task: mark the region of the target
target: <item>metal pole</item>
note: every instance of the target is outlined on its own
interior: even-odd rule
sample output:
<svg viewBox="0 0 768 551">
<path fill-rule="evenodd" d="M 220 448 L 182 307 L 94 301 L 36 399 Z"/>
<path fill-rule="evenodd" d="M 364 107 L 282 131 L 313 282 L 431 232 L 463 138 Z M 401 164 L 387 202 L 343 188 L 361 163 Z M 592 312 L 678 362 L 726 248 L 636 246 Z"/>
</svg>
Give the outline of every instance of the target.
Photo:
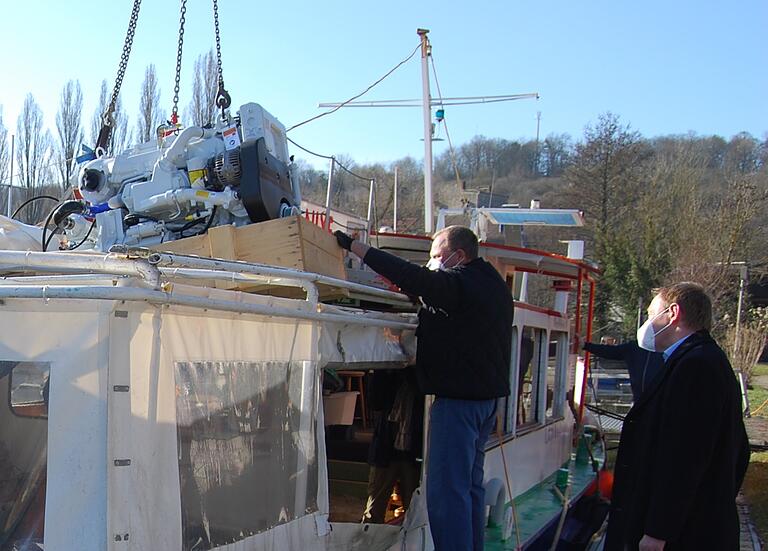
<svg viewBox="0 0 768 551">
<path fill-rule="evenodd" d="M 373 214 L 374 212 L 373 207 L 375 199 L 375 179 L 370 179 L 369 199 L 367 215 L 368 226 L 367 231 L 366 241 L 370 241 L 370 237 L 372 229 L 372 224 L 376 221 L 373 218 Z"/>
<path fill-rule="evenodd" d="M 7 217 L 10 218 L 12 213 L 12 190 L 13 186 L 14 166 L 15 135 L 12 134 L 11 146 L 10 167 L 10 180 L 9 185 L 8 192 Z"/>
<path fill-rule="evenodd" d="M 427 36 L 430 30 L 424 29 L 418 29 L 416 33 L 420 36 L 422 45 L 422 61 L 421 65 L 422 73 L 422 90 L 423 94 L 422 101 L 424 129 L 424 223 L 425 233 L 432 233 L 433 229 L 433 209 L 432 198 L 433 194 L 432 185 L 432 138 L 431 105 L 428 65 L 431 48 Z"/>
<path fill-rule="evenodd" d="M 395 166 L 394 171 L 394 195 L 393 202 L 394 200 L 393 221 L 393 232 L 397 234 L 397 224 L 398 216 L 397 218 L 398 198 L 398 168 L 399 167 Z"/>
<path fill-rule="evenodd" d="M 745 282 L 747 278 L 747 266 L 744 265 L 739 266 L 740 280 L 737 308 L 734 344 L 734 355 L 735 357 L 738 353 L 740 342 L 740 336 L 741 318 L 744 292 Z"/>
<path fill-rule="evenodd" d="M 539 143 L 541 111 L 537 111 L 537 119 L 536 142 L 536 148 L 535 161 L 536 165 L 534 168 L 535 173 L 537 176 L 539 172 L 540 160 L 540 156 L 539 158 L 540 152 Z"/>
<path fill-rule="evenodd" d="M 326 196 L 325 215 L 325 219 L 323 222 L 323 228 L 327 230 L 330 228 L 331 203 L 333 176 L 334 174 L 335 158 L 331 156 L 330 163 Z"/>
</svg>

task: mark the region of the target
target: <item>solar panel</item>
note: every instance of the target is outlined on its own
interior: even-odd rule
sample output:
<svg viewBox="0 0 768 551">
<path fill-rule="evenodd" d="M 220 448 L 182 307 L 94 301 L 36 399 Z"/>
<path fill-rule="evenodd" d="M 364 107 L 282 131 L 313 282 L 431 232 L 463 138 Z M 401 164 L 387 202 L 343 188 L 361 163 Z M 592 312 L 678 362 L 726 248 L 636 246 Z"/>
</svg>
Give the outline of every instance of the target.
<svg viewBox="0 0 768 551">
<path fill-rule="evenodd" d="M 583 219 L 580 211 L 567 209 L 480 209 L 489 219 L 493 223 L 499 225 L 536 225 L 559 226 L 567 226 L 576 227 L 583 226 Z"/>
</svg>

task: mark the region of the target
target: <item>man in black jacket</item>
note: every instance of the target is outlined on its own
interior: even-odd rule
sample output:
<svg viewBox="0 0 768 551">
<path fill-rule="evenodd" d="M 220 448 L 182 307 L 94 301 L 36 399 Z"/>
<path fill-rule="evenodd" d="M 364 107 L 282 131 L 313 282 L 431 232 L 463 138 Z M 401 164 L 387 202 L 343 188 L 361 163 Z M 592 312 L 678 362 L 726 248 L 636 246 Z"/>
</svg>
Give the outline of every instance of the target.
<svg viewBox="0 0 768 551">
<path fill-rule="evenodd" d="M 437 396 L 430 411 L 429 441 L 427 472 L 427 506 L 431 530 L 437 551 L 478 551 L 483 549 L 485 511 L 483 481 L 484 448 L 494 424 L 497 398 L 509 395 L 509 372 L 514 301 L 504 281 L 491 264 L 478 257 L 478 243 L 473 231 L 461 226 L 451 226 L 434 234 L 428 267 L 419 266 L 354 240 L 342 232 L 335 233 L 340 246 L 362 258 L 367 265 L 409 294 L 420 296 L 424 306 L 420 309 L 417 333 L 417 374 L 421 392 Z"/>
<path fill-rule="evenodd" d="M 664 363 L 661 353 L 649 351 L 641 348 L 635 340 L 620 344 L 598 344 L 590 342 L 585 342 L 582 348 L 600 358 L 624 361 L 630 376 L 630 384 L 634 403 L 638 400 L 644 391 L 651 385 L 658 374 L 662 370 Z"/>
<path fill-rule="evenodd" d="M 615 469 L 615 481 L 605 549 L 609 551 L 640 550 L 645 551 L 710 550 L 726 551 L 739 549 L 739 524 L 735 502 L 749 459 L 748 441 L 742 417 L 740 391 L 727 357 L 708 333 L 711 323 L 711 303 L 702 287 L 692 283 L 680 283 L 660 290 L 648 308 L 649 319 L 638 331 L 638 342 L 645 347 L 663 351 L 665 368 L 632 408 L 625 419 Z"/>
</svg>

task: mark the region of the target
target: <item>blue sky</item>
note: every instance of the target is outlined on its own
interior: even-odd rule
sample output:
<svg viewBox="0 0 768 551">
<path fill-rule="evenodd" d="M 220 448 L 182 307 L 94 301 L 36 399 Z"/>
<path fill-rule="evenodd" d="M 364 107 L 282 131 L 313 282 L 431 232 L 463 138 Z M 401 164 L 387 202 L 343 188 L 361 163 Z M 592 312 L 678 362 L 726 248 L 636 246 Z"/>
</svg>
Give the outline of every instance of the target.
<svg viewBox="0 0 768 551">
<path fill-rule="evenodd" d="M 768 2 L 761 0 L 728 2 L 704 0 L 626 2 L 618 1 L 423 1 L 352 2 L 339 0 L 279 2 L 219 0 L 224 78 L 235 104 L 257 101 L 288 126 L 319 113 L 318 101 L 341 101 L 360 92 L 405 57 L 418 45 L 417 27 L 428 27 L 443 96 L 471 96 L 539 92 L 541 100 L 446 108 L 446 120 L 455 145 L 480 135 L 510 139 L 535 137 L 537 111 L 541 112 L 541 134 L 567 133 L 578 139 L 599 114 L 610 110 L 645 136 L 686 133 L 732 135 L 745 130 L 762 139 L 768 131 L 768 73 L 765 68 L 768 51 Z M 112 87 L 133 0 L 68 0 L 5 2 L 0 33 L 3 78 L 0 93 L 4 124 L 12 133 L 26 93 L 31 92 L 44 111 L 46 125 L 53 130 L 60 90 L 68 79 L 79 80 L 85 97 L 85 123 L 90 120 L 103 78 Z M 345 109 L 291 132 L 292 140 L 324 154 L 347 154 L 358 162 L 389 162 L 407 155 L 423 157 L 421 110 L 413 109 Z M 170 111 L 174 71 L 179 9 L 177 1 L 144 0 L 131 58 L 122 88 L 124 105 L 133 117 L 138 110 L 138 94 L 147 64 L 156 64 L 164 108 Z M 188 0 L 180 105 L 187 105 L 194 59 L 214 45 L 211 1 Z M 422 92 L 418 55 L 362 99 L 418 98 Z M 435 155 L 448 147 L 442 142 L 435 145 Z"/>
</svg>

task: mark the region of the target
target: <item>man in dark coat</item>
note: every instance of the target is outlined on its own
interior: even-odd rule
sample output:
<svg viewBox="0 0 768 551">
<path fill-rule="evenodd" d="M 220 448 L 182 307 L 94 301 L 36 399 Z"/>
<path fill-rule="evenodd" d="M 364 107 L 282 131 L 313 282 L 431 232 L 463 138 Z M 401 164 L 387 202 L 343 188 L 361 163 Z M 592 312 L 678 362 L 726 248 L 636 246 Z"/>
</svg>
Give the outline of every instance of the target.
<svg viewBox="0 0 768 551">
<path fill-rule="evenodd" d="M 615 469 L 615 481 L 605 549 L 609 551 L 641 550 L 646 551 L 709 550 L 726 551 L 739 549 L 739 524 L 735 501 L 749 461 L 748 441 L 742 416 L 740 391 L 727 357 L 708 333 L 711 325 L 711 302 L 701 286 L 691 283 L 680 283 L 660 290 L 648 308 L 649 319 L 638 331 L 638 342 L 645 347 L 653 348 L 664 353 L 665 366 L 661 374 L 634 405 L 625 419 Z"/>
<path fill-rule="evenodd" d="M 420 391 L 436 396 L 430 411 L 429 442 L 427 453 L 427 509 L 435 547 L 440 551 L 482 551 L 485 522 L 483 470 L 486 443 L 495 422 L 496 400 L 510 393 L 509 375 L 514 302 L 506 283 L 493 266 L 478 256 L 478 239 L 468 227 L 451 226 L 436 233 L 433 239 L 428 267 L 419 266 L 354 240 L 342 232 L 335 234 L 340 245 L 362 258 L 368 266 L 391 281 L 408 294 L 420 296 L 424 306 L 419 312 L 416 368 Z"/>
</svg>

